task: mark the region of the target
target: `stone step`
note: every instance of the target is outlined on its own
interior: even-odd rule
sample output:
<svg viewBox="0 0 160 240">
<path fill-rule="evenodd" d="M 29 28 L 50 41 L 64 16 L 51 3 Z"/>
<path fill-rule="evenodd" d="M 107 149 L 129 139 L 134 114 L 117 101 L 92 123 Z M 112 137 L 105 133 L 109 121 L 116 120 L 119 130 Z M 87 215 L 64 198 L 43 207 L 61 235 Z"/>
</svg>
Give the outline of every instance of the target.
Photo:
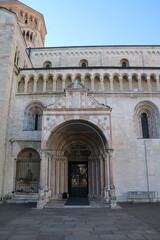
<svg viewBox="0 0 160 240">
<path fill-rule="evenodd" d="M 43 207 L 46 208 L 67 208 L 71 207 L 69 208 L 75 208 L 73 207 L 78 208 L 78 207 L 81 208 L 85 207 L 92 208 L 110 208 L 110 204 L 105 202 L 105 201 L 100 199 L 90 200 L 89 198 L 89 206 L 66 206 L 65 204 L 67 200 L 63 200 L 59 199 L 61 200 L 50 199 L 50 201 L 46 203 L 47 204 Z"/>
<path fill-rule="evenodd" d="M 37 202 L 38 200 L 38 194 L 22 194 L 16 193 L 10 198 L 12 199 L 6 199 L 5 201 L 8 203 L 24 203 L 33 202 Z"/>
</svg>

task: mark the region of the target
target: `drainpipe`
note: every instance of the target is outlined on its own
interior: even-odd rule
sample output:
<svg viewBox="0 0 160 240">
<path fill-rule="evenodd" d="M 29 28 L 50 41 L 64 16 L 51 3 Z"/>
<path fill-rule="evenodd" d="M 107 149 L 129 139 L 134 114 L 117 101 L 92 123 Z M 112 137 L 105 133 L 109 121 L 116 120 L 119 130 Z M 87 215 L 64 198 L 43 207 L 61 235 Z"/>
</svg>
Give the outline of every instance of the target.
<svg viewBox="0 0 160 240">
<path fill-rule="evenodd" d="M 148 194 L 148 198 L 151 202 L 149 191 L 150 193 L 149 179 L 148 163 L 147 152 L 146 139 L 145 141 L 144 139 L 144 143 L 145 155 L 145 161 L 146 175 L 147 189 Z"/>
</svg>

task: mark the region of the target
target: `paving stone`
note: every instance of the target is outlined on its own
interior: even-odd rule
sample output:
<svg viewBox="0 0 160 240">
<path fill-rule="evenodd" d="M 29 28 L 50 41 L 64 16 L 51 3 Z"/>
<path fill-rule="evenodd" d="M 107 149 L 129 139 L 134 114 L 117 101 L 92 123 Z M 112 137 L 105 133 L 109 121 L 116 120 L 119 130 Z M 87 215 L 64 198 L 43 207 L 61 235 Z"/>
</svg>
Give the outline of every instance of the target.
<svg viewBox="0 0 160 240">
<path fill-rule="evenodd" d="M 130 233 L 126 235 L 129 237 L 129 239 L 134 240 L 140 240 L 147 239 L 142 235 L 142 231 L 141 234 L 135 233 Z"/>
<path fill-rule="evenodd" d="M 146 239 L 149 240 L 160 240 L 160 233 L 156 233 L 158 234 L 149 234 L 145 235 Z"/>
<path fill-rule="evenodd" d="M 128 237 L 124 234 L 106 234 L 104 235 L 100 235 L 100 240 L 128 240 Z"/>
<path fill-rule="evenodd" d="M 40 236 L 36 239 L 39 240 L 64 240 L 65 238 L 65 236 L 51 235 L 53 236 L 44 235 L 46 236 Z M 29 239 L 28 238 L 28 240 L 29 240 Z"/>
<path fill-rule="evenodd" d="M 68 236 L 64 238 L 66 239 L 64 240 L 100 240 L 99 236 L 86 236 L 88 237 L 84 239 L 84 236 Z"/>
<path fill-rule="evenodd" d="M 52 240 L 118 240 L 160 240 L 160 233 L 158 232 L 150 226 L 142 222 L 126 213 L 124 213 L 122 209 L 114 211 L 110 209 L 105 210 L 99 209 L 52 209 L 48 210 L 44 209 L 39 211 L 30 211 L 26 212 L 20 216 L 16 215 L 16 210 L 15 213 L 15 223 L 13 218 L 5 225 L 3 225 L 0 220 L 0 240 Z M 17 224 L 18 221 L 24 224 Z M 0 215 L 0 219 L 4 216 Z M 7 215 L 7 208 L 6 213 Z"/>
<path fill-rule="evenodd" d="M 106 233 L 109 231 L 113 231 L 112 232 L 118 231 L 118 228 L 115 226 L 111 226 L 105 225 L 107 226 L 100 227 L 96 227 L 93 229 L 97 232 Z"/>
<path fill-rule="evenodd" d="M 9 240 L 36 240 L 37 238 L 37 236 L 29 236 L 31 237 L 19 235 L 16 235 L 12 236 L 6 239 Z"/>
</svg>

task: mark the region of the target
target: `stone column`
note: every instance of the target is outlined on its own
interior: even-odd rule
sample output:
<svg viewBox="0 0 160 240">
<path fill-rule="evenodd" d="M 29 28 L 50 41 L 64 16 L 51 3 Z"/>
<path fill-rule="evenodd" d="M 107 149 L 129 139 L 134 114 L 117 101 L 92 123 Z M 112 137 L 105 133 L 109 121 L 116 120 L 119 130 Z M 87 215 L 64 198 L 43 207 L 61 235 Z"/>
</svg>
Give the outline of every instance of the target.
<svg viewBox="0 0 160 240">
<path fill-rule="evenodd" d="M 81 81 L 84 86 L 84 77 L 81 77 Z"/>
<path fill-rule="evenodd" d="M 100 168 L 99 159 L 97 159 L 96 162 L 96 180 L 97 178 L 96 188 L 97 196 L 100 196 L 100 186 L 101 188 L 100 183 Z"/>
<path fill-rule="evenodd" d="M 89 157 L 88 166 L 88 180 L 89 192 L 89 196 L 92 197 L 99 197 L 101 194 L 101 185 L 100 172 L 100 168 L 99 159 L 96 157 Z"/>
<path fill-rule="evenodd" d="M 96 192 L 96 177 L 95 166 L 95 162 L 93 158 L 91 162 L 92 166 L 92 193 L 95 198 Z"/>
<path fill-rule="evenodd" d="M 159 76 L 157 74 L 156 79 L 157 87 L 157 91 L 160 91 L 160 87 Z"/>
<path fill-rule="evenodd" d="M 45 77 L 43 80 L 43 92 L 46 92 L 46 83 L 47 79 Z"/>
<path fill-rule="evenodd" d="M 60 160 L 60 191 L 61 197 L 64 192 L 68 192 L 68 162 L 66 157 L 62 157 Z"/>
<path fill-rule="evenodd" d="M 138 76 L 138 85 L 139 91 L 142 91 L 142 85 L 141 78 L 142 77 Z"/>
<path fill-rule="evenodd" d="M 36 93 L 37 91 L 37 83 L 38 79 L 37 76 L 34 80 L 34 87 L 33 92 Z"/>
<path fill-rule="evenodd" d="M 54 160 L 52 164 L 52 181 L 51 179 L 52 185 L 52 193 L 54 198 L 61 199 L 62 195 L 64 192 L 68 192 L 68 165 L 67 158 L 65 157 L 54 157 Z"/>
<path fill-rule="evenodd" d="M 119 77 L 120 87 L 120 91 L 123 91 L 123 81 L 122 83 L 123 78 L 121 77 Z"/>
<path fill-rule="evenodd" d="M 14 191 L 16 191 L 16 177 L 17 163 L 17 158 L 14 158 L 14 189 L 13 187 Z"/>
<path fill-rule="evenodd" d="M 25 77 L 24 79 L 25 79 L 24 92 L 25 93 L 27 93 L 28 87 L 28 81 L 30 80 Z"/>
<path fill-rule="evenodd" d="M 128 77 L 129 85 L 129 90 L 132 91 L 133 89 L 132 81 L 132 77 Z"/>
<path fill-rule="evenodd" d="M 148 91 L 151 92 L 151 83 L 150 78 L 151 77 L 147 76 L 147 81 L 148 87 Z"/>
<path fill-rule="evenodd" d="M 46 154 L 43 152 L 41 152 L 41 157 L 40 172 L 40 183 L 39 194 L 39 198 L 37 203 L 37 207 L 38 209 L 42 209 L 46 203 L 47 202 L 46 200 L 45 191 L 47 186 L 46 177 Z"/>
<path fill-rule="evenodd" d="M 51 197 L 51 175 L 52 161 L 52 156 L 50 155 L 48 159 L 48 181 L 47 185 L 48 185 L 49 192 L 48 196 Z"/>
<path fill-rule="evenodd" d="M 110 184 L 110 177 L 109 162 L 109 158 L 107 153 L 106 152 L 103 156 L 104 162 L 104 196 L 105 194 L 104 198 L 105 198 L 107 202 L 109 202 L 109 198 Z"/>
<path fill-rule="evenodd" d="M 110 77 L 110 91 L 113 92 L 113 77 Z"/>
<path fill-rule="evenodd" d="M 92 161 L 89 157 L 88 166 L 88 188 L 89 192 L 88 190 L 89 196 L 90 197 L 92 197 L 92 191 L 93 193 L 92 186 Z"/>
<path fill-rule="evenodd" d="M 62 92 L 65 88 L 65 79 L 66 78 L 62 77 Z"/>
<path fill-rule="evenodd" d="M 51 173 L 51 183 L 52 197 L 55 198 L 56 194 L 56 160 L 54 156 L 52 156 L 52 160 Z"/>
<path fill-rule="evenodd" d="M 53 79 L 53 92 L 57 91 L 56 90 L 56 81 L 57 80 Z"/>
<path fill-rule="evenodd" d="M 91 77 L 91 91 L 94 91 L 94 77 Z"/>
<path fill-rule="evenodd" d="M 104 91 L 104 78 L 102 77 L 100 77 L 101 87 L 101 91 Z"/>
<path fill-rule="evenodd" d="M 108 159 L 108 163 L 109 167 L 108 165 L 109 173 L 109 186 L 110 184 L 109 189 L 110 187 L 109 191 L 109 195 L 111 208 L 117 208 L 116 198 L 115 191 L 114 179 L 113 174 L 113 166 L 112 157 L 113 149 L 108 149 L 106 153 L 105 154 L 105 158 Z"/>
<path fill-rule="evenodd" d="M 46 186 L 46 154 L 43 152 L 41 152 L 41 157 L 40 172 L 40 189 L 44 189 Z"/>
<path fill-rule="evenodd" d="M 104 186 L 105 179 L 105 177 L 104 170 L 105 170 L 104 165 L 104 160 L 102 156 L 100 156 L 100 178 L 101 184 L 100 182 L 101 188 L 101 193 L 100 193 L 103 198 L 104 194 L 104 188 L 105 184 Z"/>
<path fill-rule="evenodd" d="M 64 161 L 64 177 L 65 175 L 64 182 L 64 192 L 67 192 L 68 194 L 68 162 L 67 157 Z"/>
<path fill-rule="evenodd" d="M 56 195 L 59 199 L 60 191 L 60 160 L 56 158 L 56 187 L 55 185 L 56 189 Z"/>
</svg>

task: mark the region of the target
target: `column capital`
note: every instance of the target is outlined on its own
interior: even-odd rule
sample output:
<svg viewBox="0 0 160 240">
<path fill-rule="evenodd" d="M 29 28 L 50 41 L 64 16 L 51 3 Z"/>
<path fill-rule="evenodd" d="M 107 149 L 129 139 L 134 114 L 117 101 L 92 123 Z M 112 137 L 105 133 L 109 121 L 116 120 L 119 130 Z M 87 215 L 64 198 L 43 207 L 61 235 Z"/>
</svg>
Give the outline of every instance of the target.
<svg viewBox="0 0 160 240">
<path fill-rule="evenodd" d="M 147 75 L 146 77 L 147 81 L 150 81 L 150 76 Z"/>
<path fill-rule="evenodd" d="M 101 82 L 105 79 L 104 78 L 103 76 L 100 76 L 100 80 Z"/>
<path fill-rule="evenodd" d="M 105 150 L 104 155 L 105 156 L 112 156 L 112 155 L 114 151 L 114 149 L 109 149 L 109 148 Z"/>
<path fill-rule="evenodd" d="M 37 83 L 39 76 L 35 76 L 34 79 L 35 83 L 36 81 Z"/>
</svg>

